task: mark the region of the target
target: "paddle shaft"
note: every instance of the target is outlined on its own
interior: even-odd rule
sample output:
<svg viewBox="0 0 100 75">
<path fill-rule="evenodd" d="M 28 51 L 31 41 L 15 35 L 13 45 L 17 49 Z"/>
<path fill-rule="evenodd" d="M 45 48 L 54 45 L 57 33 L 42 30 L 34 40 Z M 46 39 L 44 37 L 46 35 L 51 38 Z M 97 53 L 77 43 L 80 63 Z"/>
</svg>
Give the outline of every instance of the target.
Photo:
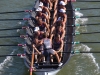
<svg viewBox="0 0 100 75">
<path fill-rule="evenodd" d="M 24 18 L 22 19 L 0 19 L 0 21 L 10 21 L 13 20 L 11 21 L 22 20 L 36 20 L 33 18 L 34 19 L 28 18 Z M 100 17 L 100 15 L 96 15 L 98 16 L 88 16 L 76 17 L 67 17 L 70 19 L 83 18 L 87 18 L 96 17 Z"/>
<path fill-rule="evenodd" d="M 30 73 L 30 75 L 32 75 L 33 71 L 32 73 L 34 61 L 34 49 L 33 49 L 31 61 Z"/>
<path fill-rule="evenodd" d="M 80 0 L 68 0 L 66 1 L 77 2 L 100 2 L 100 1 L 89 1 L 91 0 L 87 1 L 82 0 L 84 1 Z"/>
<path fill-rule="evenodd" d="M 88 52 L 84 51 L 80 51 L 76 53 L 100 53 L 100 51 L 90 51 Z M 61 52 L 64 53 L 74 53 L 74 51 L 72 52 Z"/>
</svg>

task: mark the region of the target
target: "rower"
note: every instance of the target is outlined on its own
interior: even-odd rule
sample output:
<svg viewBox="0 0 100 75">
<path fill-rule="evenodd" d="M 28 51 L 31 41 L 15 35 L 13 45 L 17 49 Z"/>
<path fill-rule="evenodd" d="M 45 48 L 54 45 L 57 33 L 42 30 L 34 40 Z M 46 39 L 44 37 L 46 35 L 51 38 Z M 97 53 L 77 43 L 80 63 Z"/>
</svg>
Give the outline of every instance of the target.
<svg viewBox="0 0 100 75">
<path fill-rule="evenodd" d="M 38 37 L 38 40 L 42 40 L 43 38 L 43 34 L 40 30 L 39 27 L 35 27 L 34 30 L 35 34 L 33 35 Z"/>
<path fill-rule="evenodd" d="M 48 8 L 42 5 L 44 4 L 41 2 L 40 1 L 39 7 L 41 7 L 42 11 L 42 13 L 46 13 L 44 14 L 48 15 L 48 16 L 50 20 L 50 12 Z"/>
<path fill-rule="evenodd" d="M 57 34 L 54 39 L 53 42 L 53 49 L 57 52 L 59 56 L 59 60 L 61 61 L 63 49 L 64 44 L 62 39 L 61 39 L 59 34 Z"/>
<path fill-rule="evenodd" d="M 61 26 L 62 30 L 65 30 L 65 25 L 63 21 L 61 19 L 60 21 L 56 21 L 56 23 L 52 26 L 51 31 L 51 33 L 55 31 L 56 28 L 58 28 L 58 26 Z"/>
<path fill-rule="evenodd" d="M 45 33 L 44 36 L 43 42 L 44 50 L 43 55 L 46 57 L 50 57 L 50 55 L 55 55 L 57 59 L 58 63 L 60 63 L 59 57 L 56 51 L 52 49 L 52 40 L 48 38 L 48 33 Z M 49 60 L 48 58 L 47 60 Z"/>
<path fill-rule="evenodd" d="M 49 0 L 51 1 L 53 10 L 55 10 L 57 6 L 58 0 Z M 54 8 L 53 9 L 53 7 L 54 7 Z"/>
<path fill-rule="evenodd" d="M 38 19 L 38 24 L 37 25 L 39 28 L 41 33 L 48 32 L 50 32 L 49 25 L 45 22 L 44 22 L 40 19 Z"/>
<path fill-rule="evenodd" d="M 55 36 L 56 35 L 60 35 L 60 38 L 63 39 L 64 39 L 65 33 L 65 31 L 62 26 L 57 26 L 57 27 L 54 31 L 52 35 Z"/>
<path fill-rule="evenodd" d="M 35 17 L 37 21 L 40 17 L 42 20 L 42 21 L 47 22 L 49 25 L 49 18 L 46 14 L 42 13 L 42 8 L 40 6 L 38 9 L 37 7 L 37 11 L 36 9 L 37 13 Z"/>
<path fill-rule="evenodd" d="M 66 12 L 64 9 L 60 9 L 55 18 L 54 19 L 53 24 L 57 21 L 58 21 L 62 20 L 65 25 L 67 20 L 67 15 L 64 13 Z"/>
<path fill-rule="evenodd" d="M 52 4 L 50 0 L 39 0 L 39 2 L 42 2 L 45 7 L 49 8 L 50 11 L 52 8 Z"/>
<path fill-rule="evenodd" d="M 66 10 L 65 4 L 66 5 L 64 1 L 60 1 L 58 4 L 57 8 L 54 10 L 54 12 L 53 19 L 57 13 L 57 11 L 58 13 L 60 9 L 62 9 Z"/>
</svg>

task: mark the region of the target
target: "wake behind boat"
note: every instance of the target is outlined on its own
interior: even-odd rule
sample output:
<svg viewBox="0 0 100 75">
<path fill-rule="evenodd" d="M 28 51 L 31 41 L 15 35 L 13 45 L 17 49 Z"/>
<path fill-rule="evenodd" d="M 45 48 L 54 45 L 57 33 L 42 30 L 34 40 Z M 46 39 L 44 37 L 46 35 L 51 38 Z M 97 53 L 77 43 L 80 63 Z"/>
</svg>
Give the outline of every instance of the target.
<svg viewBox="0 0 100 75">
<path fill-rule="evenodd" d="M 71 19 L 67 18 L 67 21 L 65 22 L 65 26 L 64 30 L 66 34 L 65 33 L 64 36 L 61 40 L 63 40 L 63 50 L 60 52 L 59 53 L 62 54 L 60 62 L 57 62 L 56 56 L 54 54 L 52 57 L 52 61 L 51 58 L 50 54 L 46 56 L 45 55 L 44 53 L 44 62 L 41 58 L 41 61 L 39 61 L 39 56 L 40 56 L 36 50 L 35 52 L 35 47 L 31 46 L 35 43 L 33 42 L 34 40 L 36 35 L 36 31 L 41 31 L 40 27 L 36 25 L 38 24 L 38 22 L 36 18 L 37 13 L 40 12 L 41 8 L 40 10 L 39 5 L 40 5 L 42 4 L 38 1 L 36 1 L 35 4 L 34 8 L 32 8 L 36 10 L 34 11 L 30 14 L 30 18 L 33 19 L 28 21 L 29 23 L 28 27 L 29 26 L 26 30 L 27 30 L 27 35 L 28 35 L 25 40 L 26 40 L 26 46 L 24 46 L 26 57 L 24 60 L 26 66 L 32 71 L 34 71 L 35 74 L 40 75 L 54 75 L 58 73 L 61 69 L 62 67 L 66 65 L 71 56 L 70 55 L 72 54 L 68 53 L 62 53 L 65 52 L 71 52 L 73 48 L 73 45 L 71 44 L 67 44 L 67 42 L 73 42 L 74 40 L 74 39 L 73 35 L 68 36 L 70 35 L 66 35 L 68 34 L 72 34 L 74 31 L 74 27 L 67 27 L 67 25 L 73 25 L 75 22 L 75 20 L 70 18 Z M 46 21 L 48 20 L 46 18 L 44 22 L 49 23 L 49 28 L 48 30 L 45 26 L 45 30 L 43 34 L 42 33 L 43 37 L 42 40 L 44 37 L 45 32 L 48 32 L 48 38 L 50 38 L 52 34 L 54 35 L 57 33 L 53 33 L 53 24 L 59 21 L 60 21 L 59 18 L 62 18 L 60 17 L 57 18 L 59 19 L 54 22 L 53 15 L 54 15 L 54 11 L 52 7 L 52 10 L 50 10 L 50 17 L 49 21 L 51 22 Z M 66 10 L 68 9 L 73 9 L 73 8 L 71 1 L 68 1 L 66 5 L 63 6 L 65 6 L 66 12 L 65 12 L 67 16 L 67 17 L 73 17 L 74 15 L 74 14 L 73 10 L 71 11 Z M 54 41 L 56 36 L 58 35 L 52 37 L 53 44 L 54 43 L 55 43 Z M 62 1 L 57 1 L 59 2 L 57 3 L 62 2 L 61 4 L 63 5 L 64 2 L 61 0 Z M 52 50 L 54 46 L 52 43 Z M 58 12 L 56 14 L 58 13 L 61 8 L 58 10 L 57 10 Z M 54 30 L 58 29 L 57 28 L 56 29 L 57 25 Z M 63 13 L 62 11 L 59 13 Z M 42 50 L 45 51 L 45 49 Z M 60 55 L 58 53 L 56 54 Z M 56 4 L 58 5 L 60 4 Z M 51 31 L 48 31 L 49 30 Z M 43 43 L 44 45 L 44 42 Z M 33 55 L 30 55 L 31 54 Z"/>
</svg>

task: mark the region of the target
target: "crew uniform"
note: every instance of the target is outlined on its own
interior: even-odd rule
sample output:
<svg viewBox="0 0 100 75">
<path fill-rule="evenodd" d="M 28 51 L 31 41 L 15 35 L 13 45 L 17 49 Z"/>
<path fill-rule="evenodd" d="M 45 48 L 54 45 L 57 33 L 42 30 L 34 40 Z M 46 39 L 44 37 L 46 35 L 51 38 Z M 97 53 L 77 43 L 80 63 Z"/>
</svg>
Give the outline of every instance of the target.
<svg viewBox="0 0 100 75">
<path fill-rule="evenodd" d="M 47 56 L 51 54 L 54 55 L 55 54 L 53 48 L 52 50 L 52 45 L 50 39 L 46 38 L 44 39 L 43 40 L 44 51 L 43 54 L 45 56 Z"/>
<path fill-rule="evenodd" d="M 56 51 L 58 51 L 59 47 L 60 49 L 61 44 L 61 40 L 59 41 L 54 41 L 53 45 L 53 49 Z"/>
<path fill-rule="evenodd" d="M 39 26 L 40 31 L 41 31 L 45 32 L 46 30 L 46 28 L 44 24 L 43 23 L 40 25 Z"/>
</svg>

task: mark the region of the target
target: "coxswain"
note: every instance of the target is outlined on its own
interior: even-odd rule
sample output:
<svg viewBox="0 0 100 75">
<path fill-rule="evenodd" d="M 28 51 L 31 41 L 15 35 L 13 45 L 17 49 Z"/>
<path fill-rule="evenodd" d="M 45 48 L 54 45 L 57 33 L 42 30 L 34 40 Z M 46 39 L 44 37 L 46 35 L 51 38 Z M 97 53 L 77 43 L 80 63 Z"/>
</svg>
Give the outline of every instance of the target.
<svg viewBox="0 0 100 75">
<path fill-rule="evenodd" d="M 53 48 L 52 50 L 52 40 L 48 38 L 48 33 L 44 33 L 44 37 L 43 42 L 44 50 L 43 55 L 46 57 L 51 55 L 55 55 L 57 59 L 58 63 L 60 63 L 59 57 L 57 53 Z"/>
</svg>

